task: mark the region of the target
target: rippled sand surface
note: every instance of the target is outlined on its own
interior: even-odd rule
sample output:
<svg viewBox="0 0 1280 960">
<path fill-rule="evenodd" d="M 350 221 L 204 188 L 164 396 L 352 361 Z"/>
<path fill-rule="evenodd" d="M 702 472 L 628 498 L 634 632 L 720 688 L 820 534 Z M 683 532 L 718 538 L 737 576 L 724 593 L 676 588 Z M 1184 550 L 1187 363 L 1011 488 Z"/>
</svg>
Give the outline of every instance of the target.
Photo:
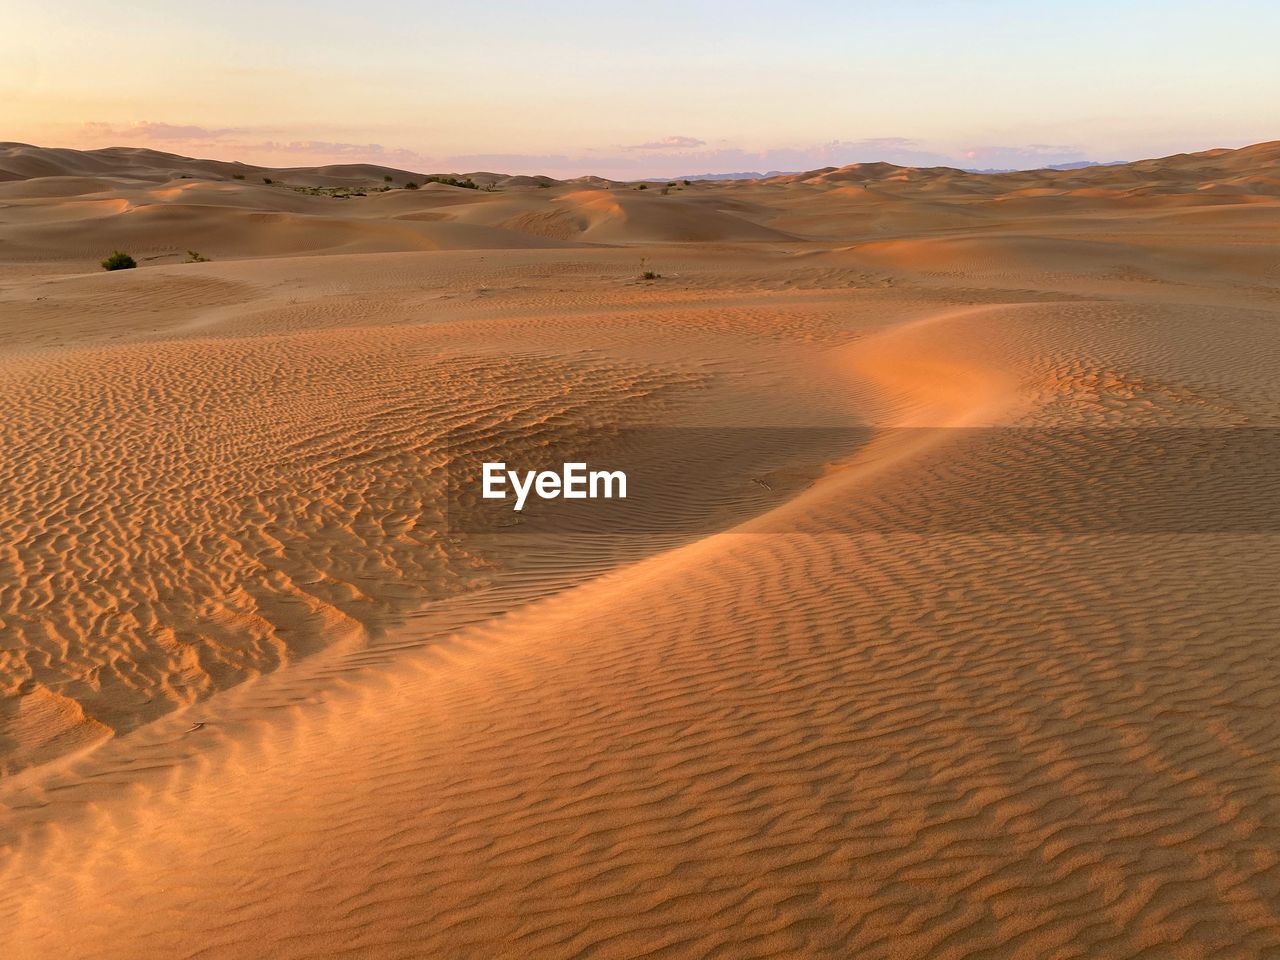
<svg viewBox="0 0 1280 960">
<path fill-rule="evenodd" d="M 1265 958 L 1280 955 L 1279 537 L 1268 442 L 1280 418 L 1280 145 L 1263 145 L 1122 166 L 993 176 L 872 164 L 757 181 L 636 190 L 633 185 L 495 178 L 493 192 L 438 185 L 377 193 L 381 168 L 278 171 L 234 181 L 228 166 L 137 151 L 81 153 L 0 146 L 0 865 L 0 956 L 19 958 L 593 957 Z M 703 485 L 705 522 L 662 524 L 680 491 L 642 503 L 656 522 L 646 537 L 466 532 L 449 525 L 448 476 L 457 459 L 492 450 L 609 449 L 617 426 L 824 429 L 824 443 Z M 1213 485 L 1245 471 L 1262 495 L 1243 503 Z M 627 455 L 659 464 L 673 455 L 652 430 Z M 105 274 L 95 262 L 119 247 L 141 268 Z M 1204 481 L 1180 499 L 1169 463 Z M 290 190 L 289 184 L 365 192 L 347 199 Z"/>
</svg>

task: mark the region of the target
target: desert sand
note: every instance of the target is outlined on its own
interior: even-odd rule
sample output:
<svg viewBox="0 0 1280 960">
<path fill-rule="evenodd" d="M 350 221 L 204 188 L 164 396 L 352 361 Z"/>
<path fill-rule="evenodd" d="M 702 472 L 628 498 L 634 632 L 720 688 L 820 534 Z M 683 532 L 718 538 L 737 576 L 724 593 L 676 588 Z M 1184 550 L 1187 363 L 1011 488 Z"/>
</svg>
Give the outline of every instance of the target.
<svg viewBox="0 0 1280 960">
<path fill-rule="evenodd" d="M 4 958 L 1079 958 L 1280 957 L 1280 519 L 1197 487 L 1197 498 L 1152 496 L 1163 467 L 1115 467 L 1118 437 L 1156 437 L 1193 467 L 1219 461 L 1222 437 L 1268 437 L 1280 414 L 1280 142 L 1106 167 L 993 175 L 866 164 L 752 181 L 630 184 L 469 173 L 473 190 L 369 165 L 275 170 L 121 148 L 89 152 L 0 144 L 0 923 Z M 619 537 L 454 530 L 445 503 L 451 456 L 496 442 L 609 450 L 615 426 L 819 428 L 811 443 L 705 485 L 696 518 L 662 524 L 675 501 L 652 500 L 653 532 Z M 97 263 L 120 248 L 139 268 L 105 273 Z M 656 441 L 633 454 L 659 462 L 672 451 Z"/>
</svg>

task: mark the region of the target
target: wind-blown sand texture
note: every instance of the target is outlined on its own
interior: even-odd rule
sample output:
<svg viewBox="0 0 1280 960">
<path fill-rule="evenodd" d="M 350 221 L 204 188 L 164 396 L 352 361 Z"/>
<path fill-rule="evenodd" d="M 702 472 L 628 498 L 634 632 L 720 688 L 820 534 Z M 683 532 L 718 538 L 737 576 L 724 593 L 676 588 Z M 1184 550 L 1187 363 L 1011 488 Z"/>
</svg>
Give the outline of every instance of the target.
<svg viewBox="0 0 1280 960">
<path fill-rule="evenodd" d="M 126 149 L 88 152 L 0 144 L 0 957 L 13 958 L 748 958 L 1256 958 L 1280 956 L 1280 527 L 1195 529 L 1193 509 L 1166 505 L 1160 529 L 1124 529 L 1072 513 L 1126 495 L 1096 446 L 1115 429 L 1179 430 L 1196 439 L 1277 427 L 1280 409 L 1280 143 L 1083 170 L 984 175 L 868 164 L 759 181 L 637 185 L 474 174 L 475 191 L 371 166 L 277 171 Z M 872 427 L 874 439 L 715 485 L 706 523 L 642 536 L 559 541 L 459 533 L 446 527 L 443 480 L 458 436 L 481 452 L 497 433 L 529 445 L 602 443 L 616 424 Z M 96 262 L 118 247 L 138 258 L 139 270 L 102 273 Z M 1062 465 L 1052 487 L 1025 466 Z"/>
</svg>

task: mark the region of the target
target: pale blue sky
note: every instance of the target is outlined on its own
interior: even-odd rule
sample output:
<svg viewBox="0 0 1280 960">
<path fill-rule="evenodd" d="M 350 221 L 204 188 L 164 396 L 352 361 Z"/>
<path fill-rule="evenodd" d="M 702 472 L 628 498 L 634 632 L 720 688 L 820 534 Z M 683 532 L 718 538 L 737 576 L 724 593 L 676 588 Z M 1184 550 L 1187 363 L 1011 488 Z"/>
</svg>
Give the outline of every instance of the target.
<svg viewBox="0 0 1280 960">
<path fill-rule="evenodd" d="M 669 175 L 733 169 L 794 168 L 875 159 L 985 167 L 1029 166 L 1080 159 L 1126 159 L 1280 138 L 1280 3 L 1257 0 L 1034 3 L 1006 0 L 905 0 L 895 6 L 798 0 L 786 3 L 513 3 L 308 2 L 225 0 L 214 5 L 135 0 L 126 6 L 74 0 L 48 4 L 0 0 L 0 138 L 83 147 L 122 143 L 210 156 L 280 164 L 366 158 L 421 169 L 496 169 L 557 174 Z"/>
</svg>

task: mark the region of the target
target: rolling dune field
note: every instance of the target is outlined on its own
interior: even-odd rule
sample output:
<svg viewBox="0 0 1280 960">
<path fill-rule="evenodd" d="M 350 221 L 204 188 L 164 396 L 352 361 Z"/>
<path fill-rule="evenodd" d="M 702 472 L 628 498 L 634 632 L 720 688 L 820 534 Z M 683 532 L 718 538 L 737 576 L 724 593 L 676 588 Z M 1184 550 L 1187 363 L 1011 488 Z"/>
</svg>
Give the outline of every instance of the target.
<svg viewBox="0 0 1280 960">
<path fill-rule="evenodd" d="M 1280 143 L 1101 167 L 988 175 L 870 163 L 751 181 L 622 183 L 469 173 L 470 189 L 372 165 L 269 169 L 128 149 L 82 152 L 0 143 L 0 853 L 0 957 L 43 958 L 942 958 L 1280 958 Z M 561 449 L 667 471 L 669 486 L 632 504 L 638 530 L 470 529 L 456 523 L 449 482 L 473 458 L 535 459 Z M 97 263 L 120 248 L 139 268 L 106 272 Z"/>
</svg>

